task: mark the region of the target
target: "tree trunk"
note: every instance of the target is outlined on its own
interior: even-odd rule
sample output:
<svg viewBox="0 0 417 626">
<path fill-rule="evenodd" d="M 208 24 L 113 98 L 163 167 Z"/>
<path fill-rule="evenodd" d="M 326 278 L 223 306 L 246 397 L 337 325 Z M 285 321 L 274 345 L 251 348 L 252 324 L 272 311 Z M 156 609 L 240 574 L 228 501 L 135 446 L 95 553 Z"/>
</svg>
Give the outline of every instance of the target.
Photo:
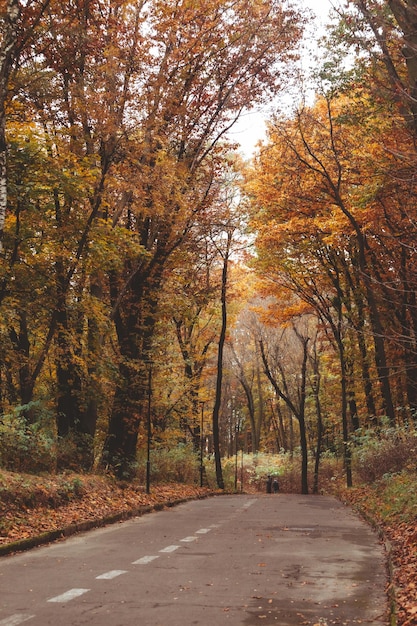
<svg viewBox="0 0 417 626">
<path fill-rule="evenodd" d="M 162 255 L 151 267 L 147 266 L 137 272 L 123 301 L 117 306 L 114 315 L 120 353 L 119 374 L 119 381 L 115 392 L 110 420 L 101 460 L 101 465 L 112 471 L 120 478 L 132 478 L 136 471 L 136 458 L 138 437 L 140 426 L 145 420 L 146 415 L 147 381 L 147 364 L 152 360 L 152 340 L 154 333 L 158 303 L 158 294 L 161 284 L 165 259 Z M 117 285 L 112 285 L 112 301 L 118 301 L 119 293 Z"/>
<path fill-rule="evenodd" d="M 145 421 L 146 411 L 147 379 L 144 363 L 140 369 L 138 359 L 127 356 L 127 349 L 122 355 L 122 361 L 119 366 L 119 372 L 120 380 L 115 393 L 109 425 L 101 462 L 102 466 L 113 471 L 119 479 L 130 479 L 136 474 L 136 459 L 138 435 L 140 426 Z"/>
<path fill-rule="evenodd" d="M 259 452 L 259 440 L 257 431 L 258 431 L 256 423 L 255 412 L 255 407 L 252 389 L 250 387 L 244 375 L 242 377 L 242 371 L 239 380 L 244 390 L 246 397 L 250 424 L 252 436 L 253 450 L 255 453 Z"/>
<path fill-rule="evenodd" d="M 349 488 L 353 486 L 352 475 L 352 467 L 351 448 L 349 444 L 349 434 L 347 410 L 348 403 L 347 400 L 347 386 L 346 363 L 343 342 L 341 339 L 338 343 L 341 377 L 341 405 L 343 448 L 343 453 L 346 475 L 346 484 Z"/>
<path fill-rule="evenodd" d="M 264 402 L 262 385 L 261 378 L 261 369 L 259 361 L 259 354 L 256 350 L 256 376 L 258 395 L 258 413 L 259 417 L 256 424 L 256 430 L 257 452 L 259 449 L 261 437 L 261 431 L 263 426 L 265 422 L 264 407 Z"/>
<path fill-rule="evenodd" d="M 405 101 L 412 113 L 414 132 L 417 132 L 417 12 L 415 2 L 411 1 L 397 0 L 388 0 L 388 3 L 404 36 L 403 54 L 406 62 L 408 75 L 408 91 L 404 93 Z M 398 83 L 394 85 L 398 92 L 402 93 L 404 91 L 397 89 Z"/>
<path fill-rule="evenodd" d="M 8 94 L 9 80 L 13 65 L 16 51 L 17 39 L 17 25 L 20 15 L 20 8 L 18 0 L 8 0 L 1 20 L 2 26 L 2 39 L 0 49 L 0 254 L 2 253 L 3 247 L 3 236 L 7 206 L 7 149 L 5 132 L 6 130 L 6 118 L 5 105 Z"/>
<path fill-rule="evenodd" d="M 222 472 L 220 442 L 219 417 L 222 395 L 223 363 L 223 357 L 227 326 L 227 290 L 228 268 L 229 257 L 232 239 L 232 233 L 230 229 L 227 233 L 227 238 L 226 249 L 224 253 L 223 260 L 221 291 L 221 299 L 222 321 L 220 334 L 219 338 L 217 360 L 217 373 L 215 399 L 212 416 L 213 438 L 214 453 L 215 457 L 216 478 L 219 489 L 224 489 L 225 486 Z"/>
<path fill-rule="evenodd" d="M 307 374 L 308 344 L 309 339 L 305 337 L 302 341 L 303 345 L 303 358 L 301 372 L 300 409 L 299 413 L 300 439 L 300 443 L 302 459 L 301 484 L 301 490 L 302 494 L 309 494 L 308 479 L 308 453 L 306 429 L 305 417 L 306 391 Z"/>
<path fill-rule="evenodd" d="M 319 470 L 321 455 L 324 432 L 324 428 L 320 398 L 321 374 L 320 375 L 319 359 L 317 353 L 317 344 L 315 341 L 314 350 L 314 354 L 311 360 L 313 369 L 313 381 L 311 385 L 314 397 L 314 401 L 316 409 L 317 423 L 317 439 L 315 455 L 314 477 L 313 482 L 313 493 L 318 495 L 319 479 Z"/>
<path fill-rule="evenodd" d="M 328 179 L 330 184 L 336 201 L 340 209 L 350 222 L 355 231 L 358 247 L 358 267 L 365 289 L 366 296 L 369 309 L 369 317 L 372 329 L 375 355 L 375 360 L 381 392 L 384 411 L 391 425 L 395 426 L 395 412 L 392 397 L 390 381 L 390 369 L 387 362 L 385 346 L 385 337 L 371 278 L 367 256 L 367 243 L 366 236 L 363 232 L 361 227 L 353 215 L 345 205 L 337 187 L 329 177 Z M 346 386 L 346 379 L 344 383 Z"/>
</svg>

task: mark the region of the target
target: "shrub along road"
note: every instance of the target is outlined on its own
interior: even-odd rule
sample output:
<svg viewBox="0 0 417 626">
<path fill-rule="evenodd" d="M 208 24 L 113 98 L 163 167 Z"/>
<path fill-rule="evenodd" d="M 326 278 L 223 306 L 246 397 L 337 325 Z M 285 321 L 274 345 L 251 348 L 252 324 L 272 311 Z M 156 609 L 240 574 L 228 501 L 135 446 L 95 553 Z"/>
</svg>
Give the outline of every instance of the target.
<svg viewBox="0 0 417 626">
<path fill-rule="evenodd" d="M 2 590 L 0 620 L 1 626 L 15 626 L 24 622 L 36 626 L 60 623 L 64 626 L 127 626 L 139 623 L 146 626 L 196 624 L 230 624 L 234 625 L 277 624 L 281 626 L 367 623 L 375 626 L 388 623 L 385 589 L 386 579 L 384 552 L 375 535 L 356 515 L 332 497 L 278 494 L 225 496 L 184 503 L 177 507 L 76 536 L 61 542 L 0 560 L 0 586 Z"/>
</svg>

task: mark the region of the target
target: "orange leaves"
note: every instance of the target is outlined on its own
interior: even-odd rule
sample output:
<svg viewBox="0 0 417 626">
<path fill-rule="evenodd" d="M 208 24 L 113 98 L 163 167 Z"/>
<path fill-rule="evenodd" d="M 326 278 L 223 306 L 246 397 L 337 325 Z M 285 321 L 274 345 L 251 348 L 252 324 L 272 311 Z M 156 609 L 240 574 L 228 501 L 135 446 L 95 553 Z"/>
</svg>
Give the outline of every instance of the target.
<svg viewBox="0 0 417 626">
<path fill-rule="evenodd" d="M 23 494 L 18 475 L 2 472 L 2 501 L 9 493 L 11 504 L 7 504 L 7 511 L 2 513 L 0 528 L 0 544 L 6 544 L 22 539 L 36 536 L 47 531 L 58 530 L 67 526 L 85 521 L 101 519 L 119 512 L 133 510 L 146 506 L 194 496 L 208 491 L 189 485 L 180 485 L 174 484 L 153 486 L 151 495 L 144 493 L 143 487 L 136 484 L 118 484 L 101 476 L 83 475 L 80 479 L 83 484 L 83 492 L 66 502 L 56 500 L 56 492 L 68 488 L 68 484 L 78 481 L 77 476 L 69 477 L 62 474 L 48 478 L 36 477 L 27 477 L 24 488 L 26 501 L 33 499 L 34 507 L 24 507 L 21 498 Z M 42 503 L 37 497 L 40 491 L 45 494 Z"/>
<path fill-rule="evenodd" d="M 403 626 L 415 626 L 417 623 L 417 584 L 415 580 L 415 574 L 417 567 L 417 529 L 415 523 L 410 524 L 402 524 L 388 529 L 389 537 L 393 543 L 394 581 L 395 594 L 398 606 L 399 623 Z"/>
</svg>

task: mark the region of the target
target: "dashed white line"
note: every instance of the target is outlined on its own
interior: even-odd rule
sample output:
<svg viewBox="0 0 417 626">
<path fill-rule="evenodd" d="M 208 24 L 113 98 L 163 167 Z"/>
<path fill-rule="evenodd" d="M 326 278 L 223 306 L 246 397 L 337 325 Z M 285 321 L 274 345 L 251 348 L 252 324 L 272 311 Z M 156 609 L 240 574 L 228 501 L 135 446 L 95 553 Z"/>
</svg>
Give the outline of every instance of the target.
<svg viewBox="0 0 417 626">
<path fill-rule="evenodd" d="M 173 552 L 178 549 L 179 549 L 180 546 L 176 545 L 170 545 L 158 551 L 162 553 L 169 553 Z"/>
<path fill-rule="evenodd" d="M 156 555 L 154 556 L 145 556 L 138 559 L 131 564 L 136 565 L 144 565 L 149 563 L 153 561 L 154 560 L 159 558 L 160 557 Z"/>
<path fill-rule="evenodd" d="M 46 601 L 50 602 L 59 603 L 63 603 L 67 602 L 88 592 L 91 589 L 74 588 L 58 596 L 51 598 Z"/>
<path fill-rule="evenodd" d="M 182 542 L 192 542 L 198 539 L 197 538 L 196 536 L 189 536 L 179 540 Z"/>
<path fill-rule="evenodd" d="M 110 580 L 119 576 L 128 572 L 125 570 L 111 570 L 96 577 L 97 580 Z"/>
<path fill-rule="evenodd" d="M 35 617 L 34 615 L 22 614 L 15 614 L 11 616 L 0 621 L 0 626 L 18 626 L 18 625 Z"/>
<path fill-rule="evenodd" d="M 90 591 L 90 589 L 78 588 L 73 588 L 64 593 L 47 600 L 47 602 L 54 603 L 64 603 L 76 598 Z M 0 621 L 0 626 L 17 626 L 35 617 L 34 615 L 22 614 L 15 614 Z M 111 570 L 95 577 L 98 580 L 111 580 L 123 574 L 128 573 L 127 570 Z M 148 555 L 140 558 L 131 563 L 135 565 L 147 564 L 159 558 L 157 555 Z M 172 553 L 181 547 L 177 545 L 169 545 L 158 551 L 161 553 Z M 212 524 L 211 528 L 202 528 L 196 531 L 196 534 L 208 534 L 212 528 L 217 528 L 219 524 Z M 186 543 L 194 541 L 198 539 L 195 535 L 185 537 L 179 541 Z M 244 506 L 250 506 L 251 502 Z"/>
</svg>

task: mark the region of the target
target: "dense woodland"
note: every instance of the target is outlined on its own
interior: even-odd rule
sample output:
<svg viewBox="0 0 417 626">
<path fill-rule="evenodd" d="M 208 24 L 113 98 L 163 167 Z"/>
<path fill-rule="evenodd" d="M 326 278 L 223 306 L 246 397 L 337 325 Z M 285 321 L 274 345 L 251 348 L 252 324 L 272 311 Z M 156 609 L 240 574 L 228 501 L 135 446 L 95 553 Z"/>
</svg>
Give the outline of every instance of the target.
<svg viewBox="0 0 417 626">
<path fill-rule="evenodd" d="M 14 471 L 107 470 L 122 478 L 132 477 L 145 457 L 151 434 L 152 451 L 186 448 L 201 456 L 215 455 L 217 486 L 223 487 L 222 460 L 237 453 L 301 453 L 302 492 L 308 492 L 307 467 L 313 460 L 316 489 L 322 455 L 342 457 L 347 485 L 352 485 L 352 457 L 364 441 L 415 437 L 417 402 L 417 179 L 417 2 L 413 0 L 350 0 L 333 13 L 333 19 L 316 51 L 308 78 L 303 50 L 314 20 L 302 3 L 256 0 L 0 0 L 0 465 Z M 266 136 L 252 161 L 242 157 L 230 131 L 246 111 L 268 104 L 274 108 Z"/>
</svg>

